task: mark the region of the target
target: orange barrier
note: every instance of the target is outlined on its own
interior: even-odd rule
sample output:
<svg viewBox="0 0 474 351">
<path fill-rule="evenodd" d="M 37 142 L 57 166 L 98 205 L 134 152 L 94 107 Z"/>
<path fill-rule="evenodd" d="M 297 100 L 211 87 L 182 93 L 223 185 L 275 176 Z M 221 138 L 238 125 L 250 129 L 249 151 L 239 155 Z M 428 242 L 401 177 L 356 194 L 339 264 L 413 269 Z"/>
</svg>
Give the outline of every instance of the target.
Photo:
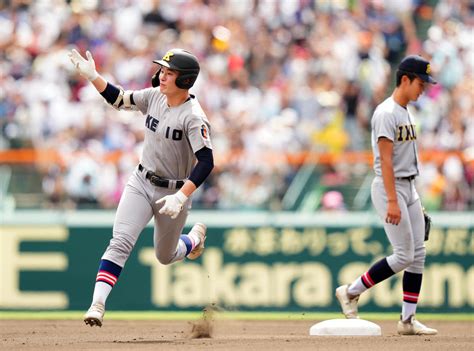
<svg viewBox="0 0 474 351">
<path fill-rule="evenodd" d="M 246 158 L 251 158 L 251 162 L 255 160 L 268 164 L 287 163 L 293 165 L 297 165 L 317 163 L 327 165 L 339 163 L 344 163 L 355 164 L 359 163 L 372 164 L 372 151 L 363 151 L 357 152 L 351 151 L 338 154 L 309 152 L 291 153 L 284 154 L 277 152 L 268 151 L 257 154 L 245 155 Z M 61 153 L 53 149 L 13 149 L 0 151 L 0 164 L 21 165 L 44 164 L 53 164 L 64 165 L 76 157 L 80 156 L 82 152 L 78 152 L 67 154 Z M 420 151 L 420 159 L 425 162 L 431 162 L 441 165 L 447 157 L 454 155 L 459 157 L 463 163 L 467 163 L 474 164 L 474 160 L 465 158 L 462 152 L 458 151 L 454 152 L 431 150 Z M 244 154 L 242 150 L 235 150 L 225 154 L 217 152 L 215 155 L 216 163 L 219 166 L 224 166 L 238 161 Z M 121 151 L 114 151 L 101 156 L 91 156 L 103 162 L 117 162 L 125 153 Z"/>
<path fill-rule="evenodd" d="M 22 164 L 26 165 L 31 164 L 50 164 L 52 163 L 60 165 L 66 165 L 66 159 L 70 160 L 81 155 L 83 152 L 77 152 L 65 154 L 53 149 L 13 149 L 11 150 L 0 150 L 0 164 Z M 118 162 L 124 152 L 120 151 L 113 151 L 101 156 L 92 155 L 93 158 L 108 162 Z"/>
</svg>

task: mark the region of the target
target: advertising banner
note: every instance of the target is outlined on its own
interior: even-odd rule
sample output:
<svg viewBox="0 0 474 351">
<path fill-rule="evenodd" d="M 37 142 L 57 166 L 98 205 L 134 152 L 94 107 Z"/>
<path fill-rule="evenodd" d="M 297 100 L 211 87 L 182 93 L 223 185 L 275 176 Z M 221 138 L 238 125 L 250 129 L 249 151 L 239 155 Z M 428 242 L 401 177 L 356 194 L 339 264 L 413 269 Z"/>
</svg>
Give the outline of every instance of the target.
<svg viewBox="0 0 474 351">
<path fill-rule="evenodd" d="M 391 249 L 382 227 L 370 216 L 361 222 L 361 217 L 353 214 L 341 221 L 322 217 L 286 220 L 287 214 L 263 214 L 256 216 L 216 214 L 210 217 L 205 253 L 196 261 L 187 260 L 166 266 L 159 263 L 154 254 L 152 225 L 145 228 L 108 300 L 108 310 L 199 310 L 210 303 L 232 311 L 294 311 L 327 312 L 340 310 L 333 292 L 337 286 L 349 282 L 367 270 L 371 263 L 391 253 Z M 112 227 L 109 215 L 98 221 L 92 218 L 72 217 L 28 222 L 11 221 L 0 225 L 0 309 L 25 309 L 86 310 L 90 303 L 100 258 L 111 237 Z M 474 300 L 474 270 L 473 266 L 474 234 L 471 221 L 457 222 L 462 224 L 443 225 L 435 223 L 427 247 L 426 265 L 418 311 L 431 312 L 473 312 Z M 402 299 L 402 273 L 377 285 L 361 297 L 360 306 L 365 312 L 399 311 Z M 204 211 L 200 218 L 208 216 Z"/>
</svg>

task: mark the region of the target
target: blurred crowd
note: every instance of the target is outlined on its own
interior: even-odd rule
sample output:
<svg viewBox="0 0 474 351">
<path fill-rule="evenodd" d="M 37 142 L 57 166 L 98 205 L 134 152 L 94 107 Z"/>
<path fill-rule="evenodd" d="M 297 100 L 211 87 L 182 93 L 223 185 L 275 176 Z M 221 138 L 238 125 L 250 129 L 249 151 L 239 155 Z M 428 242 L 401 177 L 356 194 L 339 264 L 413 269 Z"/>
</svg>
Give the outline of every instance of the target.
<svg viewBox="0 0 474 351">
<path fill-rule="evenodd" d="M 152 62 L 173 47 L 187 48 L 200 59 L 202 71 L 191 92 L 197 96 L 209 117 L 217 168 L 195 196 L 195 204 L 205 208 L 282 209 L 282 198 L 301 166 L 299 162 L 288 162 L 288 154 L 300 154 L 308 151 L 337 153 L 370 149 L 370 118 L 373 110 L 393 89 L 394 68 L 404 55 L 416 53 L 430 59 L 433 74 L 438 80 L 411 109 L 417 120 L 419 150 L 461 151 L 440 162 L 423 162 L 419 184 L 426 207 L 444 210 L 464 210 L 472 205 L 474 173 L 474 123 L 473 82 L 474 63 L 473 16 L 474 5 L 468 0 L 425 1 L 421 0 L 332 0 L 176 0 L 34 1 L 0 1 L 0 150 L 26 148 L 53 150 L 61 155 L 62 162 L 37 164 L 48 206 L 69 207 L 84 205 L 112 208 L 117 205 L 124 184 L 138 162 L 143 139 L 144 119 L 138 112 L 120 112 L 111 108 L 87 81 L 77 75 L 66 54 L 72 48 L 93 53 L 98 70 L 106 79 L 129 90 L 147 88 L 157 68 Z M 345 208 L 339 195 L 331 192 L 322 203 L 334 204 L 327 209 Z M 361 167 L 335 167 L 342 172 L 361 172 Z M 371 172 L 369 164 L 363 164 L 362 172 Z"/>
</svg>

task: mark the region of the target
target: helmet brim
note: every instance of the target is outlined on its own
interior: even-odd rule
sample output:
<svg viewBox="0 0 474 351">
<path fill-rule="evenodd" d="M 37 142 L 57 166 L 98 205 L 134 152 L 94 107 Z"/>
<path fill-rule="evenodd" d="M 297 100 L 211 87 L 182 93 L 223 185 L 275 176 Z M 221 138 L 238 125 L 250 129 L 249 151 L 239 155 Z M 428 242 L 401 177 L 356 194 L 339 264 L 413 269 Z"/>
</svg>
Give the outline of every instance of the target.
<svg viewBox="0 0 474 351">
<path fill-rule="evenodd" d="M 178 68 L 173 65 L 170 65 L 169 62 L 167 62 L 163 60 L 153 60 L 153 62 L 167 68 L 175 70 L 178 70 Z"/>
</svg>

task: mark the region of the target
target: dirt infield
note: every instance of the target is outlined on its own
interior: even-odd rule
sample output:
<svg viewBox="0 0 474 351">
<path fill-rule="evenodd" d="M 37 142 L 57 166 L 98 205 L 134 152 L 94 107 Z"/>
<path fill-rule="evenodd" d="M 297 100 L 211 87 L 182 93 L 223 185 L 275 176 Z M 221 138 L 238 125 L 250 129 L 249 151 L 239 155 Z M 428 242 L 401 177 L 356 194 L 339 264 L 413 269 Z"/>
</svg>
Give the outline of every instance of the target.
<svg viewBox="0 0 474 351">
<path fill-rule="evenodd" d="M 406 350 L 474 350 L 474 322 L 456 322 L 424 321 L 427 325 L 439 329 L 439 335 L 430 337 L 408 336 L 401 337 L 396 334 L 396 321 L 373 321 L 381 326 L 383 337 L 321 337 L 309 336 L 309 328 L 318 321 L 235 321 L 223 320 L 215 322 L 212 329 L 212 338 L 192 338 L 193 323 L 180 321 L 119 321 L 115 320 L 105 321 L 103 328 L 93 328 L 85 326 L 82 321 L 60 320 L 29 321 L 15 320 L 0 320 L 0 350 L 174 350 L 244 350 L 248 351 L 281 350 Z"/>
</svg>

